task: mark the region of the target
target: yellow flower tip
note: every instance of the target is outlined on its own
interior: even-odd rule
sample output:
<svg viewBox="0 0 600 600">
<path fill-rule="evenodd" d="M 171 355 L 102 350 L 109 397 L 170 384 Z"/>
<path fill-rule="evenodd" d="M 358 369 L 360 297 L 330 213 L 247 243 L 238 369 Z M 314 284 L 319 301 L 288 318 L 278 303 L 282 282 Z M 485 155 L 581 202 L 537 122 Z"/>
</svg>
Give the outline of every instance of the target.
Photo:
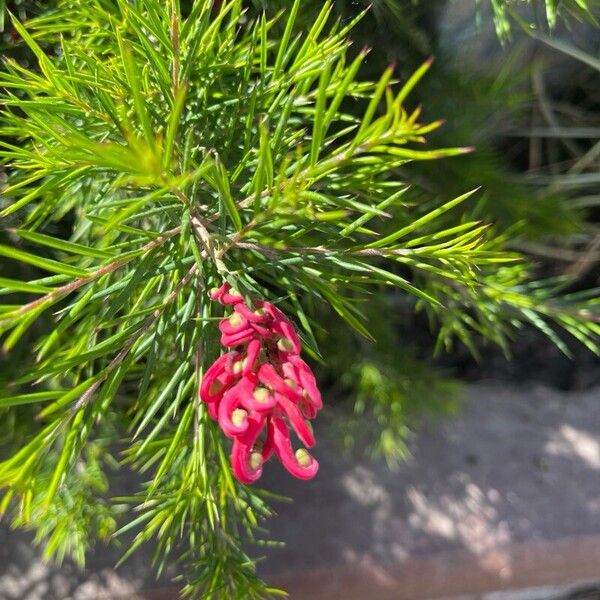
<svg viewBox="0 0 600 600">
<path fill-rule="evenodd" d="M 232 370 L 234 374 L 238 374 L 242 372 L 243 368 L 243 361 L 235 361 L 232 366 Z"/>
<path fill-rule="evenodd" d="M 229 295 L 236 297 L 241 297 L 242 295 L 237 289 L 233 288 L 231 288 L 228 292 Z"/>
<path fill-rule="evenodd" d="M 295 456 L 297 461 L 300 466 L 304 467 L 308 467 L 312 462 L 312 458 L 309 452 L 305 448 L 300 448 L 295 452 Z"/>
<path fill-rule="evenodd" d="M 257 402 L 262 403 L 266 402 L 270 394 L 269 395 L 269 390 L 263 387 L 259 387 L 254 391 L 253 396 L 254 398 Z"/>
<path fill-rule="evenodd" d="M 260 316 L 264 316 L 266 313 L 265 309 L 261 308 L 260 308 L 254 311 L 254 313 L 255 315 Z"/>
<path fill-rule="evenodd" d="M 287 352 L 291 352 L 294 348 L 292 341 L 288 338 L 283 337 L 277 342 L 277 346 L 279 350 Z"/>
<path fill-rule="evenodd" d="M 293 389 L 297 389 L 297 385 L 295 381 L 290 378 L 286 378 L 284 381 L 289 387 Z"/>
<path fill-rule="evenodd" d="M 251 469 L 256 471 L 258 469 L 262 466 L 263 462 L 263 458 L 260 452 L 253 452 L 250 454 L 249 461 L 249 465 Z"/>
<path fill-rule="evenodd" d="M 243 320 L 242 316 L 237 313 L 233 313 L 228 319 L 229 323 L 232 327 L 236 327 L 240 325 L 243 321 Z"/>
<path fill-rule="evenodd" d="M 245 421 L 248 414 L 246 410 L 237 408 L 233 412 L 231 418 L 232 423 L 237 427 L 241 426 Z"/>
<path fill-rule="evenodd" d="M 212 297 L 216 295 L 220 290 L 220 288 L 216 287 L 214 287 L 209 290 L 209 296 Z"/>
</svg>

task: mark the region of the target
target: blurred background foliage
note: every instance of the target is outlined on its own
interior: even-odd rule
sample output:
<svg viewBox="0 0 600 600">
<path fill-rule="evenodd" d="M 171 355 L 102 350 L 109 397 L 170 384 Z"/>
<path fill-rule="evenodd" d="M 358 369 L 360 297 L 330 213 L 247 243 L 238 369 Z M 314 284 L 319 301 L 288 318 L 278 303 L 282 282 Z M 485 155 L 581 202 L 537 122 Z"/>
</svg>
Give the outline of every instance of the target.
<svg viewBox="0 0 600 600">
<path fill-rule="evenodd" d="M 411 183 L 411 202 L 427 205 L 479 186 L 483 189 L 477 200 L 464 205 L 469 217 L 491 223 L 498 234 L 505 233 L 509 246 L 531 256 L 531 275 L 557 290 L 594 296 L 599 277 L 600 233 L 598 228 L 600 133 L 597 17 L 599 3 L 595 0 L 541 0 L 528 2 L 449 0 L 336 0 L 334 9 L 343 22 L 348 22 L 371 4 L 373 8 L 352 32 L 355 52 L 367 45 L 371 50 L 364 69 L 367 77 L 377 77 L 390 62 L 405 80 L 426 58 L 433 56 L 436 64 L 415 93 L 423 105 L 425 118 L 445 118 L 446 125 L 429 136 L 431 147 L 470 146 L 477 150 L 471 154 L 432 162 L 422 161 L 397 169 L 402 180 Z M 436 339 L 426 316 L 416 314 L 413 299 L 385 295 L 373 298 L 368 317 L 376 345 L 339 326 L 321 334 L 319 341 L 328 361 L 321 374 L 342 399 L 371 426 L 361 430 L 374 455 L 384 455 L 392 464 L 405 454 L 407 435 L 424 412 L 450 414 L 456 409 L 453 377 L 506 376 L 534 376 L 564 387 L 593 383 L 590 367 L 594 359 L 581 348 L 558 334 L 558 349 L 541 343 L 542 333 L 533 327 L 520 332 L 517 344 L 483 335 L 463 339 L 466 345 L 450 346 L 452 353 L 443 353 L 444 339 Z M 5 7 L 23 21 L 52 9 L 53 1 L 9 0 Z M 13 28 L 7 24 L 2 35 L 2 53 L 25 63 L 34 62 Z M 287 0 L 253 0 L 246 5 L 250 12 L 274 14 L 287 7 Z M 299 17 L 310 24 L 320 8 L 320 2 L 307 0 Z M 0 276 L 29 277 L 9 270 L 32 268 L 12 262 L 0 264 Z M 10 364 L 20 361 L 19 347 L 4 362 L 0 380 L 10 377 Z M 344 427 L 346 445 L 361 438 L 357 429 Z M 521 359 L 511 366 L 504 357 L 515 353 L 535 368 L 524 367 Z M 560 358 L 561 352 L 577 356 L 577 365 Z M 431 350 L 438 350 L 438 358 L 431 359 Z M 321 315 L 325 319 L 336 319 L 335 315 Z"/>
<path fill-rule="evenodd" d="M 476 152 L 438 162 L 418 162 L 399 169 L 402 180 L 412 183 L 411 198 L 426 204 L 446 193 L 454 195 L 481 185 L 483 193 L 465 209 L 470 217 L 493 223 L 495 231 L 505 233 L 508 246 L 529 255 L 531 275 L 557 290 L 598 297 L 600 245 L 598 185 L 600 181 L 600 108 L 598 19 L 600 3 L 593 1 L 474 2 L 455 0 L 338 0 L 335 5 L 341 19 L 351 19 L 369 4 L 373 9 L 352 33 L 356 49 L 371 47 L 367 68 L 374 75 L 391 62 L 405 78 L 427 57 L 435 57 L 434 67 L 416 90 L 426 116 L 443 118 L 447 123 L 429 137 L 432 145 L 444 147 L 453 144 L 475 147 Z M 457 409 L 452 378 L 505 377 L 515 379 L 538 379 L 563 388 L 597 383 L 596 356 L 561 336 L 554 340 L 559 346 L 543 343 L 543 334 L 534 327 L 520 331 L 517 339 L 496 344 L 485 335 L 430 360 L 430 350 L 437 344 L 428 321 L 398 297 L 380 297 L 368 313 L 378 344 L 366 344 L 355 336 L 340 343 L 340 338 L 354 334 L 337 332 L 327 340 L 334 365 L 332 374 L 352 364 L 335 384 L 357 413 L 369 416 L 353 429 L 351 418 L 343 427 L 345 442 L 370 437 L 370 449 L 393 462 L 406 451 L 405 441 L 411 427 L 425 413 L 450 414 Z M 273 12 L 284 7 L 283 0 L 254 0 L 255 7 Z M 303 18 L 310 22 L 319 3 L 309 1 Z"/>
</svg>

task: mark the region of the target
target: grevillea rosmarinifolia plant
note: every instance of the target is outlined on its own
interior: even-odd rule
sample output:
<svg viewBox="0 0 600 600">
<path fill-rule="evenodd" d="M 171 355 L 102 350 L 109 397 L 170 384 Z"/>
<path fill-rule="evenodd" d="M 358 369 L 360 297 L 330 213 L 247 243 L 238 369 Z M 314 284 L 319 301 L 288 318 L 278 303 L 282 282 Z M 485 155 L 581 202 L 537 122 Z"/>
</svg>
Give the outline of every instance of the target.
<svg viewBox="0 0 600 600">
<path fill-rule="evenodd" d="M 308 420 L 313 419 L 322 407 L 321 396 L 311 369 L 300 357 L 301 344 L 294 327 L 284 314 L 271 303 L 261 300 L 254 301 L 252 306 L 247 305 L 242 295 L 226 283 L 210 292 L 210 298 L 233 308 L 233 313 L 225 316 L 219 325 L 222 345 L 233 350 L 219 357 L 206 372 L 200 388 L 200 398 L 207 403 L 209 415 L 218 422 L 224 433 L 233 440 L 231 462 L 234 474 L 243 483 L 253 483 L 261 476 L 263 464 L 274 452 L 290 473 L 299 479 L 311 479 L 317 473 L 318 463 L 304 447 L 293 452 L 290 437 L 290 426 L 309 449 L 316 444 L 313 431 Z"/>
<path fill-rule="evenodd" d="M 242 0 L 180 2 L 176 0 L 57 0 L 55 9 L 24 24 L 13 16 L 8 25 L 31 59 L 26 65 L 7 59 L 0 74 L 1 235 L 0 328 L 3 355 L 11 362 L 0 398 L 0 511 L 14 526 L 34 530 L 50 558 L 72 557 L 81 563 L 94 540 L 127 539 L 124 559 L 147 542 L 154 544 L 158 572 L 177 561 L 184 594 L 201 598 L 255 599 L 275 593 L 257 575 L 252 555 L 264 520 L 271 515 L 266 493 L 253 484 L 271 453 L 295 476 L 310 479 L 316 472 L 311 424 L 322 402 L 308 362 L 332 364 L 341 330 L 353 329 L 357 348 L 374 343 L 368 312 L 382 314 L 390 334 L 398 312 L 388 301 L 399 300 L 407 312 L 425 311 L 444 348 L 457 340 L 474 349 L 473 337 L 482 336 L 508 348 L 511 332 L 529 322 L 556 341 L 559 327 L 594 349 L 598 332 L 593 301 L 539 284 L 528 287 L 529 268 L 475 212 L 477 193 L 422 195 L 405 184 L 414 162 L 461 156 L 465 148 L 430 148 L 426 138 L 442 121 L 425 119 L 411 92 L 433 64 L 429 60 L 407 77 L 390 66 L 373 82 L 363 72 L 368 49 L 353 47 L 350 38 L 357 19 L 337 21 L 329 0 L 304 29 L 297 24 L 304 0 L 291 1 L 278 15 L 252 13 Z M 401 411 L 387 393 L 375 413 L 368 408 L 352 417 L 389 428 Z M 123 468 L 133 489 L 125 496 L 111 487 L 110 473 Z M 353 366 L 339 361 L 334 380 L 341 380 Z M 388 382 L 377 363 L 372 381 Z M 304 481 L 308 494 L 315 482 Z"/>
</svg>

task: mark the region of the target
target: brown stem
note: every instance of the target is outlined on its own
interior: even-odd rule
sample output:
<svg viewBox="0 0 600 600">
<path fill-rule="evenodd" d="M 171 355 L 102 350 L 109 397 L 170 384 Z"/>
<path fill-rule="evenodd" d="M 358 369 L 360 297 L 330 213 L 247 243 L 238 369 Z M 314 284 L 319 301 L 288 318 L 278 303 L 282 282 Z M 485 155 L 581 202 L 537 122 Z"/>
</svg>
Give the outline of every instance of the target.
<svg viewBox="0 0 600 600">
<path fill-rule="evenodd" d="M 191 219 L 191 223 L 196 239 L 200 242 L 206 253 L 213 261 L 217 269 L 220 273 L 226 273 L 227 271 L 222 259 L 222 252 L 217 252 L 214 247 L 213 240 L 206 226 L 206 222 L 201 219 L 196 215 L 192 213 Z"/>
<path fill-rule="evenodd" d="M 100 268 L 87 276 L 76 279 L 64 285 L 29 303 L 22 306 L 7 318 L 0 321 L 0 326 L 4 325 L 46 303 L 51 303 L 87 284 L 105 275 L 115 271 L 129 263 L 135 256 L 128 257 L 119 259 Z M 181 232 L 181 225 L 170 230 L 149 242 L 141 248 L 141 252 L 145 253 L 159 246 L 172 237 Z"/>
<path fill-rule="evenodd" d="M 360 256 L 375 256 L 382 257 L 391 255 L 402 256 L 406 256 L 415 253 L 408 249 L 383 249 L 367 248 L 355 250 L 349 249 L 332 249 L 321 246 L 315 247 L 286 247 L 280 249 L 258 243 L 244 242 L 232 242 L 231 246 L 243 249 L 249 249 L 259 251 L 270 257 L 275 257 L 281 252 L 308 254 L 314 254 L 329 255 L 336 254 Z"/>
<path fill-rule="evenodd" d="M 367 151 L 371 148 L 371 144 L 366 143 L 353 148 L 347 149 L 325 160 L 317 165 L 322 169 L 323 167 L 338 166 L 353 156 L 361 154 Z M 253 229 L 258 223 L 257 219 L 253 219 L 248 223 L 230 239 L 229 243 L 213 256 L 213 260 L 220 262 L 225 253 L 232 247 L 241 247 L 240 242 L 244 235 Z M 264 198 L 271 194 L 276 190 L 282 190 L 290 180 L 288 179 L 281 182 L 274 188 L 267 188 L 261 192 L 260 198 Z M 255 195 L 253 194 L 236 203 L 237 208 L 246 208 L 254 201 Z M 294 179 L 303 179 L 309 176 L 314 167 L 308 167 L 296 175 L 294 175 Z M 214 214 L 205 217 L 202 221 L 203 225 L 208 225 L 218 218 L 219 214 Z M 373 252 L 364 250 L 364 255 L 374 255 Z M 184 194 L 183 196 L 188 206 L 190 201 Z M 206 234 L 209 234 L 205 227 Z M 263 250 L 268 247 L 263 246 Z"/>
<path fill-rule="evenodd" d="M 212 259 L 220 273 L 226 273 L 227 270 L 222 260 L 222 252 L 217 252 L 214 246 L 213 240 L 207 228 L 208 225 L 218 217 L 217 215 L 204 219 L 200 218 L 192 207 L 191 199 L 180 189 L 174 188 L 170 191 L 190 210 L 190 220 L 196 241 L 201 245 L 200 252 L 204 251 Z"/>
<path fill-rule="evenodd" d="M 231 238 L 228 244 L 217 252 L 215 249 L 207 226 L 219 218 L 218 214 L 209 215 L 202 218 L 191 212 L 191 221 L 196 237 L 215 264 L 220 273 L 225 273 L 227 270 L 222 260 L 225 253 L 232 247 L 244 247 L 241 242 L 244 235 L 254 228 L 257 222 L 254 218 Z M 373 144 L 366 142 L 355 147 L 351 146 L 316 165 L 321 171 L 330 167 L 336 167 L 353 157 L 369 151 Z M 192 201 L 185 193 L 178 189 L 172 189 L 172 193 L 186 206 L 191 209 Z M 261 192 L 260 198 L 266 197 L 276 190 L 282 190 L 290 180 L 288 179 L 281 182 L 274 188 L 267 188 Z M 247 208 L 254 200 L 256 195 L 252 194 L 236 203 L 238 208 Z M 294 176 L 294 180 L 303 179 L 310 175 L 315 166 L 306 168 Z M 384 255 L 371 249 L 365 249 L 355 253 L 370 256 Z M 306 252 L 319 253 L 323 254 L 330 251 L 323 248 L 305 249 Z M 400 255 L 408 253 L 408 251 L 396 250 L 389 253 Z M 385 143 L 385 140 L 378 139 L 376 143 Z M 265 251 L 269 247 L 263 246 L 259 248 Z M 293 251 L 302 251 L 300 248 Z M 388 137 L 394 137 L 390 133 Z M 259 249 L 257 245 L 253 249 Z"/>
<path fill-rule="evenodd" d="M 119 352 L 104 370 L 102 376 L 87 389 L 80 397 L 73 407 L 71 412 L 74 413 L 86 406 L 95 393 L 114 369 L 118 367 L 124 360 L 137 340 L 150 329 L 162 314 L 165 307 L 175 300 L 181 291 L 198 271 L 198 265 L 194 264 L 173 290 L 164 299 L 161 307 L 157 308 L 144 322 L 140 327 L 127 341 Z"/>
</svg>

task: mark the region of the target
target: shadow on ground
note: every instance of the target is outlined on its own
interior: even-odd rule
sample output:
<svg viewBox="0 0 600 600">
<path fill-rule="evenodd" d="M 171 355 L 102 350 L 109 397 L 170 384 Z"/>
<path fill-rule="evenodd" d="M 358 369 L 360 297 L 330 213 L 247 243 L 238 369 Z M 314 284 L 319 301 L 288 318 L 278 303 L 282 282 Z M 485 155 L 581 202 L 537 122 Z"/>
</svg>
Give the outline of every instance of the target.
<svg viewBox="0 0 600 600">
<path fill-rule="evenodd" d="M 400 563 L 415 556 L 461 550 L 478 557 L 480 566 L 510 578 L 512 566 L 501 550 L 516 543 L 600 534 L 600 389 L 565 394 L 542 386 L 522 389 L 491 384 L 470 385 L 461 417 L 421 430 L 412 448 L 412 460 L 393 473 L 383 464 L 372 464 L 358 457 L 341 457 L 335 445 L 322 430 L 316 453 L 322 465 L 317 480 L 306 483 L 283 477 L 271 467 L 263 478 L 264 485 L 273 491 L 294 498 L 294 503 L 277 506 L 278 517 L 268 524 L 271 537 L 290 541 L 284 549 L 272 551 L 263 570 L 271 572 L 339 565 Z"/>
<path fill-rule="evenodd" d="M 319 475 L 313 482 L 300 482 L 288 476 L 275 462 L 269 463 L 262 480 L 264 487 L 294 500 L 275 504 L 277 516 L 266 523 L 266 538 L 287 542 L 284 548 L 251 548 L 251 555 L 268 554 L 259 570 L 276 580 L 283 573 L 317 573 L 322 582 L 329 571 L 367 567 L 384 578 L 388 566 L 410 567 L 392 583 L 403 586 L 402 577 L 412 578 L 412 586 L 426 585 L 428 576 L 461 577 L 460 570 L 451 571 L 453 556 L 468 557 L 469 576 L 489 576 L 490 590 L 497 581 L 509 582 L 520 562 L 527 562 L 529 554 L 512 551 L 517 544 L 529 543 L 527 553 L 543 553 L 546 542 L 586 539 L 600 534 L 600 389 L 563 393 L 543 387 L 516 388 L 491 383 L 468 386 L 464 409 L 458 418 L 425 427 L 414 440 L 411 460 L 393 473 L 382 463 L 374 463 L 357 456 L 343 456 L 329 433 L 338 408 L 326 408 L 317 428 L 319 443 L 314 452 L 322 465 Z M 136 592 L 164 586 L 168 581 L 156 582 L 150 566 L 151 548 L 146 548 L 117 571 L 112 570 L 120 551 L 97 548 L 84 572 L 69 563 L 60 568 L 42 563 L 27 534 L 11 532 L 0 528 L 0 600 L 85 600 L 149 598 Z M 569 569 L 570 561 L 582 561 L 566 544 L 554 563 L 577 579 L 581 572 Z M 600 575 L 600 552 L 596 561 L 595 546 L 576 545 Z M 449 565 L 445 571 L 427 560 L 437 556 L 448 557 Z M 420 559 L 424 573 L 409 566 Z M 171 591 L 155 596 L 166 599 L 177 596 Z M 327 598 L 340 598 L 333 592 Z"/>
<path fill-rule="evenodd" d="M 11 531 L 5 526 L 0 526 L 0 600 L 140 600 L 148 598 L 147 594 L 138 594 L 138 590 L 149 590 L 168 586 L 169 582 L 165 578 L 157 582 L 150 566 L 151 548 L 144 549 L 141 554 L 131 558 L 127 565 L 117 571 L 113 568 L 122 554 L 119 550 L 99 545 L 89 557 L 85 570 L 67 561 L 62 566 L 42 561 L 40 557 L 40 549 L 32 544 L 33 536 L 26 533 Z"/>
</svg>

